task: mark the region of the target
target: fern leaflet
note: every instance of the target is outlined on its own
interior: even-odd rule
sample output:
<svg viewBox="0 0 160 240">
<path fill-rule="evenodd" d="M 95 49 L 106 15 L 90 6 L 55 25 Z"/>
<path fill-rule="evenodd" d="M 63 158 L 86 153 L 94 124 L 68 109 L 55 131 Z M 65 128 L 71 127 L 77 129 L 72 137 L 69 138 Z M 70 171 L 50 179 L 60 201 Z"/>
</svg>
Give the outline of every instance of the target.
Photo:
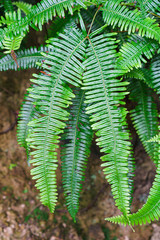
<svg viewBox="0 0 160 240">
<path fill-rule="evenodd" d="M 103 34 L 89 39 L 89 45 L 87 51 L 87 58 L 84 63 L 86 70 L 84 74 L 84 88 L 86 91 L 86 103 L 92 104 L 87 109 L 87 113 L 91 114 L 92 128 L 97 131 L 96 134 L 98 136 L 97 143 L 102 149 L 100 150 L 106 154 L 102 157 L 105 176 L 111 184 L 112 192 L 116 202 L 116 204 L 126 218 L 129 212 L 129 190 L 127 174 L 128 174 L 128 164 L 127 160 L 129 156 L 130 145 L 129 141 L 129 135 L 127 131 L 124 131 L 122 126 L 126 124 L 122 119 L 121 113 L 124 111 L 119 111 L 117 107 L 122 101 L 126 93 L 125 88 L 126 83 L 114 78 L 123 73 L 121 72 L 123 71 L 114 69 L 115 68 L 114 61 L 116 54 L 115 48 L 117 47 L 115 39 L 112 37 L 116 34 L 112 33 L 110 34 Z M 126 114 L 125 110 L 123 114 Z"/>
<path fill-rule="evenodd" d="M 117 24 L 119 26 L 121 31 L 123 30 L 128 31 L 128 34 L 132 34 L 130 33 L 135 32 L 138 30 L 139 35 L 148 37 L 149 38 L 153 38 L 159 41 L 160 41 L 160 31 L 159 26 L 155 21 L 154 19 L 148 18 L 143 19 L 143 17 L 140 12 L 136 11 L 138 10 L 131 11 L 126 7 L 119 4 L 123 1 L 121 0 L 114 0 L 110 1 L 107 1 L 104 7 L 102 8 L 104 21 L 108 24 L 113 26 L 114 28 Z"/>
<path fill-rule="evenodd" d="M 57 199 L 56 180 L 57 156 L 56 149 L 60 146 L 58 146 L 60 135 L 67 124 L 64 121 L 68 120 L 68 113 L 65 109 L 71 104 L 71 100 L 74 96 L 70 88 L 65 83 L 70 83 L 77 86 L 81 83 L 81 79 L 82 65 L 80 61 L 82 60 L 84 53 L 84 40 L 82 34 L 75 29 L 70 32 L 66 32 L 66 34 L 60 34 L 60 39 L 51 39 L 48 41 L 51 51 L 44 55 L 46 59 L 43 65 L 46 74 L 39 75 L 35 74 L 36 79 L 32 79 L 32 82 L 38 84 L 37 87 L 30 89 L 30 96 L 36 101 L 35 104 L 43 116 L 28 123 L 32 127 L 32 131 L 29 136 L 28 140 L 29 146 L 35 149 L 32 153 L 33 157 L 32 163 L 34 167 L 31 171 L 31 173 L 36 181 L 36 186 L 40 191 L 40 195 L 42 203 L 48 206 L 52 213 L 54 210 Z"/>
<path fill-rule="evenodd" d="M 63 184 L 66 201 L 67 207 L 69 212 L 74 220 L 78 211 L 79 207 L 79 199 L 80 191 L 82 187 L 81 183 L 84 178 L 84 173 L 86 166 L 87 159 L 89 155 L 92 138 L 92 132 L 89 121 L 89 116 L 85 114 L 85 109 L 86 105 L 84 102 L 84 91 L 77 90 L 73 92 L 75 93 L 76 97 L 73 101 L 73 106 L 70 107 L 70 115 L 66 130 L 65 131 L 65 139 L 68 143 L 65 144 L 62 153 L 62 164 Z"/>
<path fill-rule="evenodd" d="M 158 144 L 155 144 L 147 142 L 147 141 L 158 133 L 158 115 L 155 103 L 154 103 L 151 90 L 142 82 L 134 80 L 131 85 L 130 88 L 131 92 L 130 97 L 132 100 L 137 102 L 137 107 L 136 105 L 135 109 L 131 110 L 131 118 L 133 122 L 135 128 L 147 152 L 156 165 L 158 164 L 158 154 L 157 156 L 158 148 Z"/>
</svg>

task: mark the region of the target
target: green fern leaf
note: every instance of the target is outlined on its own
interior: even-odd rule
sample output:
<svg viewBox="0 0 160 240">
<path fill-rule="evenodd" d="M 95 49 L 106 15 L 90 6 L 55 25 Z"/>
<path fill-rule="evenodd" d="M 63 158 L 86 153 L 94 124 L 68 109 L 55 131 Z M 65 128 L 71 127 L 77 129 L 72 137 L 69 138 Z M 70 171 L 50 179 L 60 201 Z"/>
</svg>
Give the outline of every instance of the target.
<svg viewBox="0 0 160 240">
<path fill-rule="evenodd" d="M 31 4 L 24 2 L 13 2 L 12 4 L 16 6 L 18 7 L 16 8 L 18 8 L 26 14 L 26 15 L 30 13 L 32 6 Z"/>
<path fill-rule="evenodd" d="M 30 157 L 29 152 L 30 154 L 30 149 L 27 143 L 26 139 L 28 135 L 30 128 L 28 125 L 29 122 L 33 119 L 39 118 L 38 117 L 39 115 L 36 109 L 34 104 L 33 103 L 33 99 L 29 97 L 27 97 L 26 96 L 25 101 L 19 113 L 19 116 L 17 130 L 17 138 L 19 145 L 25 148 L 27 156 L 27 160 L 29 163 Z"/>
<path fill-rule="evenodd" d="M 129 220 L 132 225 L 139 225 L 146 224 L 146 222 L 151 223 L 151 221 L 158 220 L 159 220 L 160 216 L 160 164 L 158 164 L 155 179 L 148 198 L 146 204 L 144 204 L 142 208 L 136 213 L 131 214 L 128 216 Z M 113 218 L 107 218 L 106 220 L 110 221 L 110 222 L 122 224 L 126 225 L 127 223 L 125 218 L 121 215 L 122 216 L 111 217 Z M 160 155 L 160 150 L 158 152 Z"/>
<path fill-rule="evenodd" d="M 39 49 L 31 47 L 30 49 L 20 50 L 16 52 L 17 62 L 19 66 L 20 69 L 37 68 L 41 67 L 39 65 L 43 66 L 42 65 L 44 60 L 44 56 L 42 56 L 41 52 L 45 52 L 49 50 L 47 49 L 49 48 L 41 46 Z M 5 71 L 11 69 L 17 70 L 17 65 L 13 59 L 10 54 L 8 54 L 0 59 L 0 71 Z M 35 63 L 40 62 L 40 64 L 38 65 Z"/>
<path fill-rule="evenodd" d="M 116 202 L 116 204 L 126 218 L 129 212 L 129 190 L 127 174 L 128 174 L 128 161 L 130 146 L 128 131 L 123 130 L 123 125 L 127 124 L 123 120 L 121 113 L 126 114 L 126 110 L 120 111 L 117 108 L 126 94 L 126 87 L 125 89 L 126 82 L 120 82 L 122 81 L 114 78 L 123 72 L 120 70 L 116 70 L 114 62 L 117 55 L 115 48 L 117 47 L 115 39 L 112 37 L 116 34 L 113 33 L 109 34 L 103 34 L 89 39 L 89 45 L 87 51 L 87 59 L 84 63 L 86 70 L 84 74 L 84 90 L 86 90 L 86 102 L 92 105 L 87 108 L 87 113 L 91 115 L 92 128 L 97 131 L 96 134 L 98 136 L 97 143 L 101 148 L 101 151 L 106 154 L 102 157 L 105 176 L 111 184 L 112 192 Z"/>
<path fill-rule="evenodd" d="M 23 36 L 17 36 L 19 37 L 14 37 L 16 38 L 12 39 L 5 37 L 3 43 L 3 48 L 6 50 L 3 52 L 7 54 L 10 53 L 15 50 L 19 49 L 21 42 L 23 38 Z"/>
<path fill-rule="evenodd" d="M 155 91 L 156 89 L 157 94 L 160 94 L 160 73 L 159 75 L 160 69 L 160 55 L 159 55 L 154 58 L 152 60 L 150 68 L 150 81 Z"/>
<path fill-rule="evenodd" d="M 132 110 L 130 111 L 133 124 L 147 152 L 156 165 L 158 164 L 158 154 L 157 156 L 158 148 L 158 144 L 150 143 L 146 141 L 153 137 L 158 133 L 158 114 L 157 109 L 152 96 L 152 92 L 143 82 L 133 80 L 135 81 L 131 82 L 130 88 L 131 92 L 130 96 L 131 100 L 136 101 L 137 103 L 136 107 Z"/>
<path fill-rule="evenodd" d="M 57 156 L 56 149 L 58 149 L 59 138 L 60 138 L 59 134 L 62 133 L 66 125 L 64 121 L 68 120 L 68 113 L 65 109 L 71 104 L 71 100 L 74 96 L 71 89 L 66 84 L 66 83 L 78 86 L 81 82 L 82 63 L 80 62 L 83 58 L 85 48 L 83 36 L 78 30 L 75 29 L 70 32 L 66 32 L 66 34 L 60 34 L 60 39 L 51 39 L 48 41 L 51 51 L 44 55 L 46 59 L 43 65 L 45 73 L 40 75 L 34 74 L 36 78 L 31 81 L 39 85 L 37 87 L 30 89 L 30 96 L 35 100 L 35 104 L 43 116 L 28 123 L 33 128 L 27 140 L 31 148 L 36 149 L 32 152 L 33 158 L 32 163 L 34 167 L 31 171 L 31 173 L 36 181 L 36 186 L 40 191 L 41 202 L 48 207 L 52 213 L 54 210 L 57 199 L 56 180 Z"/>
<path fill-rule="evenodd" d="M 149 10 L 149 12 L 158 13 L 160 12 L 160 1 L 158 0 L 142 0 L 144 7 L 147 13 Z"/>
<path fill-rule="evenodd" d="M 148 18 L 143 19 L 143 17 L 140 12 L 136 11 L 138 10 L 131 11 L 126 7 L 119 4 L 123 1 L 121 0 L 113 0 L 111 1 L 107 1 L 104 7 L 102 8 L 104 21 L 107 22 L 108 25 L 112 25 L 114 28 L 117 24 L 119 26 L 121 31 L 123 30 L 128 31 L 128 34 L 132 34 L 130 33 L 135 32 L 138 30 L 138 34 L 142 36 L 142 37 L 145 36 L 149 38 L 153 38 L 159 41 L 160 41 L 160 31 L 159 26 L 155 21 L 154 19 Z"/>
<path fill-rule="evenodd" d="M 2 15 L 1 20 L 0 22 L 5 25 L 9 26 L 16 23 L 21 20 L 22 17 L 20 9 L 16 10 L 18 11 L 11 12 L 7 12 L 6 11 L 5 16 L 4 18 Z"/>
<path fill-rule="evenodd" d="M 159 48 L 159 44 L 155 41 L 146 39 L 139 36 L 132 36 L 129 42 L 125 43 L 120 50 L 120 56 L 118 60 L 117 61 L 118 66 L 124 68 L 122 69 L 131 70 L 135 67 L 136 68 L 142 67 L 142 62 L 145 63 L 147 62 L 143 55 L 148 59 L 152 58 L 152 56 L 157 49 Z"/>
<path fill-rule="evenodd" d="M 86 105 L 84 102 L 84 91 L 77 90 L 73 92 L 75 93 L 76 97 L 73 101 L 73 106 L 71 106 L 69 119 L 65 133 L 65 139 L 68 143 L 65 144 L 62 153 L 62 168 L 63 184 L 66 201 L 67 207 L 70 214 L 74 220 L 78 211 L 79 207 L 79 201 L 80 191 L 82 187 L 81 183 L 84 178 L 84 172 L 86 167 L 87 159 L 90 153 L 90 149 L 92 138 L 92 132 L 89 121 L 89 116 L 85 112 Z"/>
</svg>

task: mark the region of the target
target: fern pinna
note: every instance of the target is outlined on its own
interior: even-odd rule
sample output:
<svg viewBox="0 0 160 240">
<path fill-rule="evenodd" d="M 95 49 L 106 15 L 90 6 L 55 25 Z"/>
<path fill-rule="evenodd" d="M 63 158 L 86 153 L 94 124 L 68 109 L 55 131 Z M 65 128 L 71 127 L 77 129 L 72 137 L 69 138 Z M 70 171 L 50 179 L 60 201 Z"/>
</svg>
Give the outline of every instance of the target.
<svg viewBox="0 0 160 240">
<path fill-rule="evenodd" d="M 26 150 L 31 163 L 33 167 L 31 173 L 36 181 L 36 186 L 40 192 L 40 199 L 43 204 L 49 207 L 50 211 L 54 212 L 57 200 L 56 171 L 58 166 L 57 149 L 61 147 L 62 173 L 62 179 L 67 208 L 74 221 L 78 212 L 80 195 L 91 144 L 94 132 L 96 136 L 96 142 L 102 153 L 102 166 L 106 179 L 111 185 L 111 189 L 114 200 L 122 215 L 106 219 L 112 222 L 131 225 L 149 222 L 160 217 L 159 192 L 160 186 L 158 118 L 158 110 L 154 98 L 155 94 L 160 92 L 160 55 L 159 47 L 160 37 L 159 18 L 160 4 L 159 0 L 136 1 L 136 2 L 118 0 L 98 1 L 91 0 L 87 1 L 79 0 L 41 0 L 36 6 L 22 1 L 13 3 L 3 4 L 5 10 L 0 21 L 0 46 L 4 51 L 0 60 L 0 71 L 11 69 L 42 68 L 38 73 L 34 74 L 31 80 L 33 84 L 29 89 L 19 115 L 18 126 L 18 141 Z M 133 180 L 135 165 L 129 129 L 126 121 L 129 114 L 136 131 L 146 151 L 157 167 L 157 173 L 146 204 L 136 213 L 131 213 L 130 207 L 132 200 Z M 25 49 L 23 40 L 30 28 L 39 31 L 45 23 L 49 23 L 48 38 L 45 47 Z M 131 111 L 127 111 L 127 97 L 134 103 L 134 107 Z M 19 50 L 22 42 L 23 48 Z"/>
</svg>

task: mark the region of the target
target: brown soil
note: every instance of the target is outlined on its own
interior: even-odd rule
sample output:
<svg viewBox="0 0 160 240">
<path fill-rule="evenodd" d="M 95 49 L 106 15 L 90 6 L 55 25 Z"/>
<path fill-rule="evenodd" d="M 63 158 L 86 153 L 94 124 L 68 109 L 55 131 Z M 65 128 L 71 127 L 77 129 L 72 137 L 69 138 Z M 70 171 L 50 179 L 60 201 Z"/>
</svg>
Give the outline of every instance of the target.
<svg viewBox="0 0 160 240">
<path fill-rule="evenodd" d="M 57 173 L 58 183 L 59 201 L 54 214 L 49 213 L 48 209 L 40 204 L 39 200 L 38 193 L 34 186 L 34 182 L 31 178 L 30 173 L 30 168 L 27 164 L 26 159 L 26 155 L 24 149 L 18 146 L 16 138 L 16 131 L 15 120 L 24 96 L 25 91 L 32 73 L 29 69 L 28 71 L 21 71 L 17 72 L 11 71 L 1 74 L 0 91 L 0 131 L 5 133 L 0 135 L 0 239 L 3 240 L 43 240 L 73 240 L 119 240 L 156 240 L 160 239 L 160 226 L 157 222 L 143 226 L 135 227 L 135 233 L 128 227 L 118 226 L 105 221 L 104 218 L 112 216 L 119 213 L 114 204 L 112 196 L 110 192 L 110 188 L 105 179 L 100 164 L 101 164 L 98 150 L 93 143 L 91 156 L 89 162 L 86 174 L 86 178 L 81 196 L 80 211 L 77 217 L 77 223 L 73 222 L 66 209 L 62 188 L 60 168 Z M 136 166 L 136 172 L 132 211 L 135 211 L 143 205 L 147 197 L 154 178 L 155 170 L 154 166 L 142 148 L 141 144 L 136 144 L 135 150 Z"/>
</svg>

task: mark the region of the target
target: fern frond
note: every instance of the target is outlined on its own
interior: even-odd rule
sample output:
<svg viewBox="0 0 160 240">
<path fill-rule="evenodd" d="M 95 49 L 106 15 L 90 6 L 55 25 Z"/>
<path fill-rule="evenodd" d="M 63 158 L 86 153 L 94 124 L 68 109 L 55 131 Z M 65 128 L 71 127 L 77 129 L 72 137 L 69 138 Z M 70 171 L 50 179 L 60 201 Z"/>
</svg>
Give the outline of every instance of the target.
<svg viewBox="0 0 160 240">
<path fill-rule="evenodd" d="M 131 92 L 130 97 L 131 100 L 137 102 L 137 103 L 136 107 L 132 110 L 130 112 L 132 121 L 135 128 L 144 146 L 146 151 L 157 166 L 158 163 L 158 154 L 157 156 L 158 148 L 158 144 L 147 142 L 150 138 L 154 137 L 158 132 L 158 114 L 156 105 L 154 102 L 152 95 L 152 91 L 144 83 L 140 81 L 132 80 L 130 87 Z"/>
<path fill-rule="evenodd" d="M 143 3 L 147 13 L 147 11 L 154 13 L 159 13 L 160 11 L 160 1 L 158 0 L 143 0 Z"/>
<path fill-rule="evenodd" d="M 12 4 L 14 5 L 19 9 L 25 13 L 26 15 L 30 13 L 32 6 L 33 5 L 25 2 L 13 2 Z"/>
<path fill-rule="evenodd" d="M 144 204 L 142 208 L 136 213 L 134 213 L 128 216 L 129 220 L 132 225 L 139 225 L 146 224 L 146 222 L 151 223 L 151 221 L 158 220 L 159 220 L 160 216 L 160 165 L 158 162 L 158 165 L 154 182 L 149 194 L 146 204 Z M 125 218 L 121 215 L 122 216 L 111 217 L 113 218 L 107 218 L 106 220 L 110 221 L 110 222 L 122 224 L 126 225 L 127 223 Z M 159 149 L 158 154 L 160 154 L 160 150 Z"/>
<path fill-rule="evenodd" d="M 154 21 L 156 20 L 149 18 L 145 18 L 145 20 L 139 11 L 135 10 L 130 11 L 127 7 L 119 5 L 123 1 L 121 0 L 113 0 L 111 1 L 107 1 L 105 5 L 101 10 L 103 11 L 103 16 L 104 20 L 108 25 L 112 25 L 114 28 L 117 24 L 119 28 L 120 26 L 120 30 L 127 30 L 129 35 L 130 33 L 138 31 L 138 34 L 142 36 L 142 37 L 145 36 L 149 38 L 153 38 L 159 41 L 160 41 L 160 32 L 159 25 Z"/>
<path fill-rule="evenodd" d="M 20 113 L 19 111 L 19 116 L 17 128 L 17 138 L 19 145 L 25 148 L 27 156 L 27 160 L 29 163 L 30 157 L 29 152 L 30 154 L 30 149 L 27 143 L 26 139 L 28 136 L 28 135 L 30 128 L 28 125 L 29 122 L 33 119 L 35 119 L 39 117 L 39 113 L 37 111 L 33 102 L 33 99 L 29 97 L 26 97 L 22 107 L 21 108 Z"/>
<path fill-rule="evenodd" d="M 9 25 L 8 27 L 1 30 L 0 41 L 0 46 L 2 45 L 3 37 L 4 36 L 8 38 L 12 38 L 16 36 L 21 34 L 21 36 L 25 35 L 26 32 L 29 31 L 29 26 L 38 26 L 40 30 L 42 29 L 42 25 L 46 22 L 53 19 L 54 16 L 64 17 L 65 15 L 65 10 L 69 10 L 67 11 L 71 14 L 73 14 L 72 7 L 74 6 L 74 2 L 75 3 L 81 4 L 84 8 L 85 6 L 81 0 L 52 0 L 54 1 L 48 0 L 42 0 L 41 2 L 31 8 L 30 13 L 26 16 L 13 24 Z"/>
<path fill-rule="evenodd" d="M 151 63 L 150 70 L 150 75 L 151 79 L 150 80 L 154 89 L 156 90 L 157 94 L 160 94 L 160 55 L 158 55 L 154 58 L 153 58 Z"/>
<path fill-rule="evenodd" d="M 128 72 L 123 76 L 130 79 L 135 79 L 144 80 L 145 82 L 145 75 L 143 70 L 145 70 L 141 68 L 137 69 L 134 68 L 134 69 L 129 72 Z"/>
<path fill-rule="evenodd" d="M 18 11 L 11 12 L 7 12 L 6 11 L 5 16 L 4 18 L 2 15 L 1 20 L 0 22 L 5 25 L 9 26 L 20 21 L 22 17 L 20 9 L 16 10 Z"/>
<path fill-rule="evenodd" d="M 31 47 L 30 49 L 20 50 L 16 52 L 17 62 L 19 66 L 20 69 L 37 68 L 41 67 L 35 63 L 37 62 L 40 62 L 42 66 L 44 60 L 44 56 L 42 56 L 41 52 L 45 52 L 48 51 L 48 48 L 44 46 L 45 47 L 41 46 L 39 49 Z M 11 69 L 17 70 L 17 65 L 13 59 L 10 54 L 8 54 L 0 59 L 0 71 L 5 71 Z"/>
<path fill-rule="evenodd" d="M 68 113 L 65 109 L 71 104 L 71 100 L 74 96 L 71 89 L 66 85 L 71 83 L 72 85 L 77 86 L 81 84 L 82 66 L 81 62 L 84 54 L 85 48 L 83 36 L 78 30 L 75 29 L 65 34 L 60 34 L 60 39 L 51 39 L 48 41 L 50 50 L 47 54 L 44 54 L 46 59 L 43 67 L 46 74 L 39 75 L 35 74 L 34 75 L 36 79 L 32 79 L 32 82 L 39 85 L 37 87 L 30 89 L 30 96 L 35 100 L 35 104 L 43 116 L 28 123 L 32 127 L 32 131 L 29 136 L 28 141 L 30 147 L 36 149 L 32 152 L 33 158 L 32 163 L 34 167 L 31 171 L 31 173 L 36 181 L 36 186 L 40 191 L 40 199 L 43 204 L 49 207 L 50 211 L 53 213 L 57 199 L 56 179 L 57 159 L 57 155 L 56 150 L 59 146 L 59 134 L 63 132 L 66 125 L 64 121 L 68 120 Z"/>
<path fill-rule="evenodd" d="M 97 131 L 96 134 L 98 138 L 97 143 L 100 147 L 102 152 L 105 154 L 102 158 L 105 175 L 111 185 L 112 192 L 115 199 L 116 204 L 126 218 L 129 212 L 129 200 L 128 171 L 128 161 L 130 147 L 129 136 L 128 132 L 122 129 L 126 124 L 123 118 L 126 114 L 126 111 L 123 107 L 120 112 L 117 106 L 121 103 L 123 104 L 122 100 L 126 94 L 126 82 L 122 82 L 115 78 L 123 72 L 123 71 L 115 69 L 116 47 L 116 41 L 113 37 L 114 33 L 102 34 L 89 39 L 89 44 L 86 55 L 88 56 L 84 63 L 86 70 L 84 74 L 84 90 L 86 90 L 86 102 L 91 105 L 87 108 L 87 113 L 91 115 L 92 128 Z"/>
<path fill-rule="evenodd" d="M 157 135 L 153 137 L 149 140 L 146 142 L 156 142 L 160 144 L 160 133 L 157 134 Z"/>
<path fill-rule="evenodd" d="M 84 91 L 78 89 L 74 92 L 76 96 L 73 100 L 73 104 L 70 108 L 70 115 L 69 120 L 67 124 L 67 128 L 65 131 L 65 139 L 68 143 L 65 144 L 62 153 L 62 170 L 63 184 L 66 201 L 67 207 L 70 214 L 74 220 L 78 211 L 79 207 L 79 201 L 80 193 L 82 186 L 82 180 L 84 180 L 84 172 L 86 167 L 87 159 L 90 153 L 90 148 L 92 140 L 92 131 L 90 126 L 89 117 L 85 112 L 86 105 L 84 102 Z"/>
<path fill-rule="evenodd" d="M 3 52 L 7 54 L 10 53 L 15 50 L 19 49 L 21 43 L 23 38 L 23 36 L 17 36 L 19 37 L 14 37 L 16 38 L 12 39 L 5 37 L 3 43 L 3 48 L 6 50 Z"/>
<path fill-rule="evenodd" d="M 142 62 L 145 63 L 147 62 L 145 58 L 142 56 L 144 56 L 148 59 L 152 58 L 152 56 L 159 47 L 159 46 L 158 42 L 151 40 L 146 39 L 136 35 L 133 35 L 129 41 L 130 42 L 125 43 L 120 50 L 120 55 L 118 61 L 117 59 L 117 64 L 124 69 L 128 70 L 132 70 L 134 67 L 137 68 L 142 67 Z"/>
</svg>

